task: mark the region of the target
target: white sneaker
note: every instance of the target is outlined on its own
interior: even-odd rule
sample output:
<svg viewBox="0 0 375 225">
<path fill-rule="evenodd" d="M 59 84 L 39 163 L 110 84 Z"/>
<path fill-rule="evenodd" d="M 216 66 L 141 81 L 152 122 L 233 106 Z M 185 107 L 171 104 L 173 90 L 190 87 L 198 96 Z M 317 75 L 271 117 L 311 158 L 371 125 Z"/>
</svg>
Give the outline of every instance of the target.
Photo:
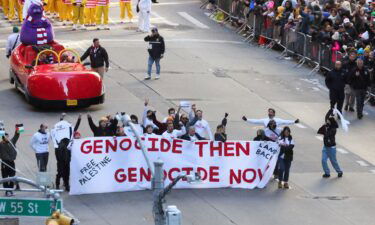
<svg viewBox="0 0 375 225">
<path fill-rule="evenodd" d="M 160 74 L 156 74 L 155 79 L 156 80 L 160 79 Z"/>
<path fill-rule="evenodd" d="M 151 78 L 151 76 L 147 74 L 146 74 L 144 78 L 146 80 L 150 80 Z"/>
<path fill-rule="evenodd" d="M 133 23 L 132 19 L 129 19 L 129 23 Z"/>
<path fill-rule="evenodd" d="M 97 28 L 95 29 L 100 30 L 102 27 L 100 25 L 95 27 Z"/>
<path fill-rule="evenodd" d="M 73 31 L 77 30 L 77 25 L 75 24 L 74 23 L 72 29 Z"/>
<path fill-rule="evenodd" d="M 81 30 L 87 30 L 86 26 L 82 24 L 80 27 Z"/>
<path fill-rule="evenodd" d="M 110 27 L 107 25 L 105 25 L 104 28 L 104 30 L 110 30 Z"/>
<path fill-rule="evenodd" d="M 67 22 L 64 20 L 63 22 L 62 20 L 62 25 L 65 26 L 66 26 Z"/>
<path fill-rule="evenodd" d="M 121 19 L 121 22 L 119 23 L 124 24 L 125 23 L 124 19 Z"/>
</svg>

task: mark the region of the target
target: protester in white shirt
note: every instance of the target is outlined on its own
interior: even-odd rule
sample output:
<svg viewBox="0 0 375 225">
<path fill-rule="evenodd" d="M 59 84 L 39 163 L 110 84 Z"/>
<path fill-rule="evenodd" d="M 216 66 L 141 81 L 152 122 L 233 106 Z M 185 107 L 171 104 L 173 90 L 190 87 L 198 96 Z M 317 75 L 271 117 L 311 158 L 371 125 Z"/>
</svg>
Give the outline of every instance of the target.
<svg viewBox="0 0 375 225">
<path fill-rule="evenodd" d="M 268 126 L 267 124 L 267 128 L 265 130 L 265 135 L 270 141 L 277 142 L 281 133 L 281 129 L 279 128 L 274 120 L 270 120 Z"/>
<path fill-rule="evenodd" d="M 162 135 L 162 137 L 169 140 L 169 141 L 173 141 L 173 139 L 176 139 L 182 136 L 186 133 L 186 130 L 184 126 L 181 126 L 181 130 L 174 129 L 174 127 L 173 123 L 168 123 L 167 127 L 167 131 L 165 131 Z"/>
<path fill-rule="evenodd" d="M 11 55 L 11 54 L 16 47 L 21 44 L 19 30 L 19 28 L 15 26 L 13 28 L 13 33 L 8 37 L 6 47 L 6 56 L 8 59 Z"/>
<path fill-rule="evenodd" d="M 142 125 L 145 129 L 148 125 L 151 125 L 155 131 L 159 129 L 159 127 L 155 125 L 151 117 L 154 112 L 148 108 L 148 105 L 149 101 L 147 98 L 144 103 L 144 110 L 142 118 Z"/>
<path fill-rule="evenodd" d="M 130 118 L 132 123 L 134 124 L 135 128 L 139 135 L 142 135 L 143 133 L 143 129 L 141 125 L 139 124 L 138 123 L 138 117 L 134 115 L 131 115 Z M 124 131 L 126 135 L 126 136 L 131 137 L 136 137 L 136 136 L 130 126 L 126 126 L 124 127 Z"/>
<path fill-rule="evenodd" d="M 142 135 L 145 137 L 155 137 L 157 136 L 154 132 L 153 134 L 153 130 L 154 130 L 152 125 L 147 125 L 149 126 L 146 126 L 145 130 L 146 132 Z"/>
<path fill-rule="evenodd" d="M 69 180 L 70 172 L 71 148 L 70 146 L 72 145 L 74 132 L 77 131 L 80 124 L 82 114 L 80 114 L 73 130 L 72 124 L 65 120 L 64 121 L 66 114 L 64 113 L 60 116 L 60 121 L 54 125 L 54 127 L 51 131 L 51 135 L 55 150 L 55 154 L 57 163 L 57 171 L 55 183 L 56 185 L 56 189 L 59 189 L 61 177 L 63 179 L 65 188 L 68 192 L 70 189 Z"/>
<path fill-rule="evenodd" d="M 39 169 L 40 172 L 45 172 L 47 168 L 49 152 L 49 146 L 50 134 L 48 131 L 48 126 L 44 124 L 41 124 L 39 130 L 33 136 L 30 143 L 31 148 L 35 151 L 37 161 L 37 165 Z"/>
<path fill-rule="evenodd" d="M 251 124 L 257 124 L 265 126 L 263 127 L 267 127 L 267 126 L 270 121 L 270 120 L 274 120 L 276 122 L 277 126 L 288 125 L 296 124 L 299 123 L 299 119 L 294 120 L 285 120 L 278 118 L 275 117 L 275 110 L 271 108 L 269 109 L 268 110 L 268 118 L 258 119 L 247 119 L 245 115 L 241 118 L 246 122 L 250 123 Z"/>
<path fill-rule="evenodd" d="M 192 111 L 189 115 L 190 119 L 190 121 L 193 121 L 194 119 L 194 113 L 195 111 L 195 116 L 197 120 L 192 126 L 196 127 L 195 128 L 196 133 L 198 133 L 201 137 L 206 139 L 209 140 L 214 140 L 214 137 L 211 131 L 209 124 L 206 120 L 203 119 L 203 114 L 202 110 L 196 110 L 195 108 L 195 104 L 193 104 L 192 107 Z"/>
</svg>

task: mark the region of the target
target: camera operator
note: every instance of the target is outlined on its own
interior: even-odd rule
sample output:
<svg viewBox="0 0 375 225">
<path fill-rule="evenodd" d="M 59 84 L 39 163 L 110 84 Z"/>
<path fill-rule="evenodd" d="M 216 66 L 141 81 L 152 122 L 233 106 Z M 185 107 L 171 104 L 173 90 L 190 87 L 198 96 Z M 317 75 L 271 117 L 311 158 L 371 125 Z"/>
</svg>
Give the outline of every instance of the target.
<svg viewBox="0 0 375 225">
<path fill-rule="evenodd" d="M 16 175 L 15 166 L 15 161 L 17 156 L 17 152 L 15 148 L 15 146 L 17 142 L 19 137 L 19 132 L 17 131 L 17 127 L 16 125 L 16 130 L 14 135 L 12 139 L 10 141 L 9 139 L 9 135 L 5 132 L 4 128 L 0 125 L 0 129 L 4 132 L 1 132 L 5 135 L 1 137 L 0 146 L 0 159 L 2 160 L 1 165 L 2 178 L 13 177 Z M 15 183 L 11 182 L 7 182 L 3 184 L 4 189 L 5 188 L 13 188 Z M 6 191 L 5 194 L 7 197 L 14 196 L 13 192 L 11 191 Z"/>
</svg>

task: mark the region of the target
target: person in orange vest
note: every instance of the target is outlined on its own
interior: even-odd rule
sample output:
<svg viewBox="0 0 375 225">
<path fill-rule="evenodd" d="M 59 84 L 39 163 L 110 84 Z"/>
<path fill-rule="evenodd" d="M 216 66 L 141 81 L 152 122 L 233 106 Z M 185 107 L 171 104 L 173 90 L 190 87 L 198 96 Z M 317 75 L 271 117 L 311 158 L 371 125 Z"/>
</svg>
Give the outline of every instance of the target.
<svg viewBox="0 0 375 225">
<path fill-rule="evenodd" d="M 85 22 L 86 26 L 95 26 L 96 20 L 96 7 L 97 1 L 95 0 L 86 0 L 86 3 L 84 11 L 85 13 Z"/>
<path fill-rule="evenodd" d="M 80 25 L 80 29 L 86 29 L 85 25 L 84 24 L 84 9 L 86 2 L 86 0 L 72 0 L 73 6 L 73 26 L 72 30 L 76 30 L 78 21 L 81 26 Z"/>
<path fill-rule="evenodd" d="M 17 10 L 18 17 L 18 21 L 21 22 L 23 21 L 22 14 L 22 4 L 17 0 L 8 0 L 9 11 L 8 16 L 9 21 L 12 21 L 14 19 L 15 15 L 15 11 Z"/>
<path fill-rule="evenodd" d="M 67 22 L 72 20 L 72 14 L 73 8 L 71 0 L 62 0 L 63 2 L 62 6 L 62 11 L 61 11 L 63 15 L 61 16 L 60 16 L 63 22 L 64 27 L 67 23 Z"/>
<path fill-rule="evenodd" d="M 132 21 L 133 15 L 132 11 L 132 7 L 131 0 L 120 0 L 120 15 L 121 23 L 124 23 L 125 17 L 125 13 L 126 11 L 130 24 Z"/>
<path fill-rule="evenodd" d="M 109 4 L 109 0 L 97 0 L 96 13 L 96 25 L 98 26 L 97 28 L 98 30 L 103 29 L 103 25 L 104 23 L 104 28 L 105 30 L 109 30 L 108 22 Z"/>
</svg>

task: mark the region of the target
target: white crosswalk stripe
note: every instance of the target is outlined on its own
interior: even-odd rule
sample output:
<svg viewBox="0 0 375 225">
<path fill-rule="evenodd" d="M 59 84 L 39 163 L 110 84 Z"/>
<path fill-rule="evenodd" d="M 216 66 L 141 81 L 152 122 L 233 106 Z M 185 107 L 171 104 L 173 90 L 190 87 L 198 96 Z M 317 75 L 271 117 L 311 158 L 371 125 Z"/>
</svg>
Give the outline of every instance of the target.
<svg viewBox="0 0 375 225">
<path fill-rule="evenodd" d="M 357 161 L 356 161 L 359 165 L 365 167 L 369 166 L 369 164 L 368 164 L 364 161 L 359 160 Z"/>
<path fill-rule="evenodd" d="M 348 154 L 349 152 L 344 149 L 340 148 L 337 148 L 337 151 L 342 154 Z"/>
<path fill-rule="evenodd" d="M 306 126 L 302 125 L 304 124 L 298 123 L 294 125 L 296 125 L 296 126 L 302 129 L 306 129 Z"/>
<path fill-rule="evenodd" d="M 315 136 L 318 140 L 323 141 L 323 136 Z"/>
<path fill-rule="evenodd" d="M 209 27 L 199 21 L 187 13 L 185 12 L 178 12 L 179 15 L 195 25 L 196 26 L 203 29 L 209 29 Z"/>
</svg>

